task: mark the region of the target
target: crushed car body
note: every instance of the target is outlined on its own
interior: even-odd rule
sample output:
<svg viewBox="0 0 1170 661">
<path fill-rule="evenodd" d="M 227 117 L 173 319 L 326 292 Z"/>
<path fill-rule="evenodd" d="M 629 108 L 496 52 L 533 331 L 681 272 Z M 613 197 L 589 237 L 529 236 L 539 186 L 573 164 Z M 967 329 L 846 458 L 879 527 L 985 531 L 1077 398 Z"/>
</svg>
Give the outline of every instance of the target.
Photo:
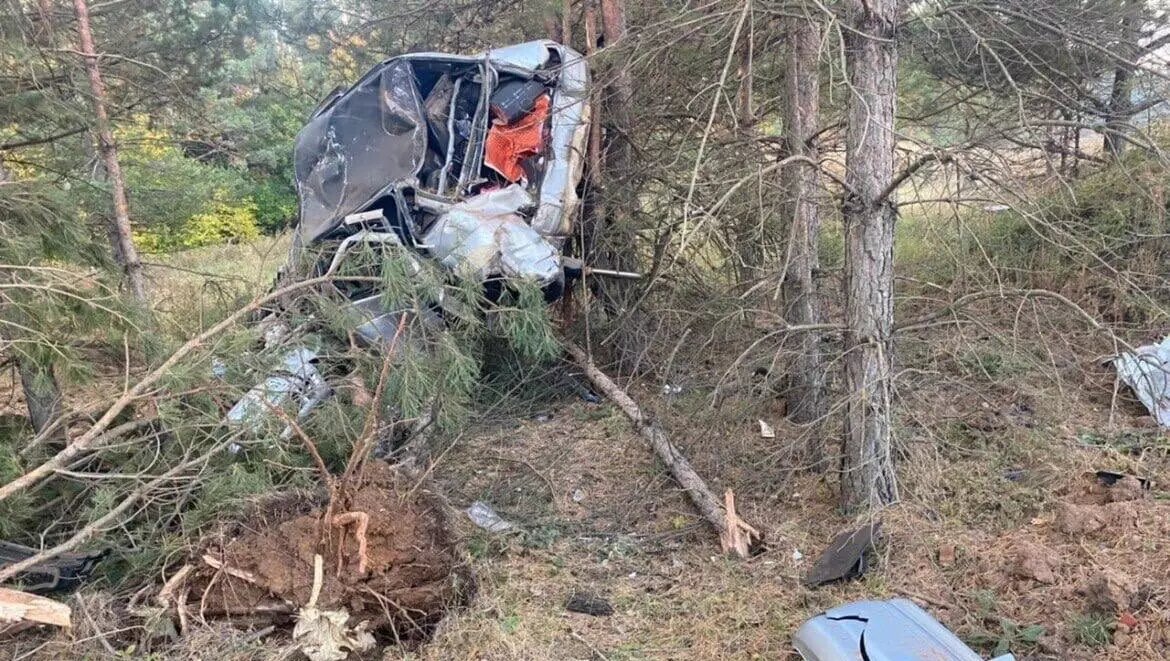
<svg viewBox="0 0 1170 661">
<path fill-rule="evenodd" d="M 307 245 L 346 239 L 362 229 L 391 233 L 404 245 L 425 257 L 436 257 L 455 272 L 467 267 L 485 278 L 506 276 L 535 279 L 548 288 L 550 299 L 559 296 L 564 280 L 561 252 L 573 231 L 587 134 L 589 74 L 586 60 L 576 51 L 551 41 L 537 41 L 494 50 L 477 56 L 418 53 L 391 58 L 374 67 L 353 86 L 324 100 L 298 136 L 294 152 L 296 183 L 300 207 L 292 258 Z M 477 220 L 493 229 L 476 231 Z"/>
<path fill-rule="evenodd" d="M 456 276 L 481 280 L 488 287 L 503 280 L 526 280 L 540 285 L 548 302 L 561 298 L 567 282 L 581 275 L 580 262 L 563 256 L 574 231 L 590 116 L 588 63 L 579 52 L 545 39 L 516 45 L 472 56 L 431 53 L 410 53 L 381 61 L 348 89 L 328 95 L 312 114 L 294 144 L 294 166 L 299 212 L 288 260 L 279 277 L 283 283 L 341 272 L 354 255 L 372 253 L 409 261 L 416 272 L 422 268 L 417 260 L 432 260 Z M 265 346 L 271 350 L 274 372 L 250 390 L 227 414 L 228 423 L 254 428 L 277 407 L 301 419 L 332 393 L 314 366 L 317 354 L 296 341 L 294 332 L 277 319 L 265 334 Z M 373 286 L 327 286 L 350 314 L 355 337 L 368 346 L 393 346 L 405 309 Z M 443 300 L 433 310 L 421 311 L 427 323 L 442 326 Z"/>
</svg>

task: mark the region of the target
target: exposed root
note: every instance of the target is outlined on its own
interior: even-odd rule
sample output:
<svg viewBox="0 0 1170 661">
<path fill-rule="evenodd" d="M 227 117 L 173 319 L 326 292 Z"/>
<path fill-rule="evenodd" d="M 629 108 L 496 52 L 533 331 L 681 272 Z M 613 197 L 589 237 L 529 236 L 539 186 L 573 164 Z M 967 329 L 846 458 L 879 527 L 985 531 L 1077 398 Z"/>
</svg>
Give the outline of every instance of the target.
<svg viewBox="0 0 1170 661">
<path fill-rule="evenodd" d="M 367 571 L 368 562 L 367 545 L 367 532 L 369 524 L 369 515 L 364 512 L 353 511 L 335 515 L 332 520 L 332 525 L 336 527 L 344 527 L 351 524 L 356 524 L 355 533 L 358 543 L 358 554 L 359 558 L 357 571 L 359 575 L 364 576 Z M 338 546 L 338 565 L 337 572 L 339 576 L 344 563 L 344 553 L 345 535 L 343 529 Z"/>
</svg>

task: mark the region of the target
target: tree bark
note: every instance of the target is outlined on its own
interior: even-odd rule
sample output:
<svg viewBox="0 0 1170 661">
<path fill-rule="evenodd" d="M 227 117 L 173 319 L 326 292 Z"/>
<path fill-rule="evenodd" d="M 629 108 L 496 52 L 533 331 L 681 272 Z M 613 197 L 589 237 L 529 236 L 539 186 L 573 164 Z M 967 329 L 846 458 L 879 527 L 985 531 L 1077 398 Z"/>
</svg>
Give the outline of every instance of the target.
<svg viewBox="0 0 1170 661">
<path fill-rule="evenodd" d="M 841 506 L 847 511 L 879 507 L 896 499 L 892 451 L 891 412 L 891 366 L 893 314 L 893 245 L 896 207 L 892 195 L 895 137 L 894 131 L 897 57 L 896 30 L 900 11 L 899 0 L 845 0 L 845 58 L 849 82 L 846 139 L 846 190 L 843 210 L 846 238 L 845 281 L 845 386 L 848 399 L 845 408 L 841 487 Z"/>
<path fill-rule="evenodd" d="M 1133 66 L 1129 63 L 1138 59 L 1137 46 L 1141 24 L 1140 15 L 1144 2 L 1132 0 L 1123 4 L 1121 23 L 1122 40 L 1119 49 L 1120 60 L 1115 67 L 1109 102 L 1107 106 L 1106 129 L 1103 138 L 1103 144 L 1107 152 L 1115 157 L 1123 155 L 1127 142 L 1125 135 L 1128 123 L 1134 114 L 1132 108 Z"/>
<path fill-rule="evenodd" d="M 109 234 L 115 260 L 122 266 L 129 291 L 139 301 L 146 302 L 146 287 L 140 259 L 132 239 L 128 200 L 111 124 L 106 107 L 106 95 L 89 19 L 87 0 L 74 0 L 80 49 L 88 75 L 94 107 L 98 148 L 102 157 L 111 189 L 113 208 L 113 217 L 109 227 Z"/>
<path fill-rule="evenodd" d="M 821 220 L 817 201 L 818 171 L 810 167 L 794 167 L 781 170 L 782 189 L 788 198 L 783 206 L 783 217 L 790 221 L 789 246 L 783 288 L 786 321 L 792 325 L 819 325 L 824 321 L 816 280 L 819 263 L 818 251 L 820 240 Z M 786 103 L 784 120 L 783 157 L 804 156 L 815 162 L 818 158 L 817 149 L 812 142 L 818 129 L 819 111 L 819 50 L 822 29 L 812 18 L 790 17 L 785 20 L 788 49 L 784 73 Z M 794 422 L 807 423 L 820 419 L 827 411 L 825 366 L 822 351 L 822 332 L 811 331 L 796 335 L 796 353 L 788 390 L 788 415 Z M 817 434 L 811 434 L 805 453 L 807 461 L 816 464 L 822 460 L 824 451 Z"/>
<path fill-rule="evenodd" d="M 628 69 L 610 57 L 604 73 L 605 83 L 601 91 L 602 104 L 594 106 L 595 122 L 605 119 L 604 132 L 600 137 L 604 152 L 603 165 L 607 182 L 618 184 L 604 187 L 599 191 L 599 198 L 604 198 L 604 204 L 598 204 L 598 226 L 602 237 L 603 259 L 607 267 L 620 271 L 639 272 L 640 268 L 637 260 L 628 210 L 636 204 L 632 191 L 633 173 L 633 153 L 630 138 L 632 126 L 633 83 Z M 596 44 L 600 50 L 611 50 L 625 41 L 627 34 L 625 4 L 623 0 L 599 0 L 601 15 L 601 37 Z M 605 282 L 605 294 L 624 303 L 631 288 L 631 281 L 615 279 Z"/>
</svg>

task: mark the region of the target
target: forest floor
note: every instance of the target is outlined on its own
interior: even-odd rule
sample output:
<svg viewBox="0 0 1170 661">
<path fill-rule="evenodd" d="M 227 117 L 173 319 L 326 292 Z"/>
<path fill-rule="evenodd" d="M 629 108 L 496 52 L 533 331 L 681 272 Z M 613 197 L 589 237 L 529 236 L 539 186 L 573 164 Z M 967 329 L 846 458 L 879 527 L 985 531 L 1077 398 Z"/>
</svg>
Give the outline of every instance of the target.
<svg viewBox="0 0 1170 661">
<path fill-rule="evenodd" d="M 456 512 L 458 534 L 479 587 L 471 604 L 449 616 L 430 643 L 412 650 L 387 649 L 385 658 L 442 659 L 792 659 L 791 636 L 802 621 L 828 608 L 854 600 L 904 596 L 914 600 L 985 655 L 1012 650 L 1019 659 L 1157 659 L 1170 657 L 1170 492 L 1170 434 L 1155 427 L 1136 403 L 1112 396 L 1112 376 L 1071 345 L 1045 348 L 1057 376 L 998 352 L 941 329 L 902 352 L 926 376 L 911 374 L 899 382 L 900 502 L 880 514 L 885 535 L 869 571 L 858 581 L 808 590 L 800 580 L 834 534 L 860 523 L 839 514 L 834 479 L 787 467 L 783 448 L 800 430 L 784 422 L 779 402 L 759 397 L 713 403 L 709 390 L 695 385 L 669 397 L 652 381 L 634 387 L 631 394 L 659 417 L 668 433 L 716 491 L 734 488 L 742 517 L 766 533 L 767 552 L 743 562 L 720 557 L 717 538 L 617 408 L 607 403 L 589 404 L 562 387 L 561 394 L 482 419 L 457 437 L 437 440 L 431 475 L 454 511 L 481 500 L 517 526 L 510 532 L 489 534 Z M 113 616 L 108 595 L 84 591 L 73 599 L 87 605 L 72 636 L 16 645 L 12 657 L 109 656 L 102 634 L 127 625 Z M 212 643 L 219 659 L 269 659 L 288 654 L 288 639 L 278 632 L 260 639 L 213 623 L 152 654 L 152 658 L 203 658 Z M 575 592 L 592 593 L 613 604 L 612 616 L 568 613 L 565 602 Z M 1097 469 L 1152 478 L 1153 489 L 1103 489 L 1095 480 Z M 178 296 L 184 322 L 196 323 L 199 297 Z M 950 371 L 973 354 L 985 379 Z M 771 423 L 777 438 L 761 438 L 758 419 Z M 827 448 L 837 436 L 831 426 L 822 433 Z M 266 284 L 262 267 L 246 280 Z M 246 262 L 261 253 L 239 249 Z"/>
</svg>

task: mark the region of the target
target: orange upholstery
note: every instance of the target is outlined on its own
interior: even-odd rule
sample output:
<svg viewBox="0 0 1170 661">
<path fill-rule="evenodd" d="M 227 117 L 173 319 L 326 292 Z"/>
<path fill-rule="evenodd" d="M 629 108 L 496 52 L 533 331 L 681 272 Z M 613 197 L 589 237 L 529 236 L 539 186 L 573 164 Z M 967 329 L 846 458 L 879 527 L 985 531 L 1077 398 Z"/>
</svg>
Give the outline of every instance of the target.
<svg viewBox="0 0 1170 661">
<path fill-rule="evenodd" d="M 532 111 L 511 124 L 501 124 L 493 123 L 489 130 L 485 146 L 485 163 L 511 182 L 518 182 L 523 176 L 522 162 L 526 159 L 540 153 L 543 143 L 544 125 L 550 111 L 550 96 L 546 94 L 538 98 Z"/>
</svg>

